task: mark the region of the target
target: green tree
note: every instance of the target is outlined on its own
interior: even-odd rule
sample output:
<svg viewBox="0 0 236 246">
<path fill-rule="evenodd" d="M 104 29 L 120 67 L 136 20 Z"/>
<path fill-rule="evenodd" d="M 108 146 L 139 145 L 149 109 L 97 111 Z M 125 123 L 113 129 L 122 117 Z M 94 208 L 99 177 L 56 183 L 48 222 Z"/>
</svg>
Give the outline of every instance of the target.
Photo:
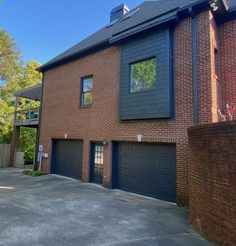
<svg viewBox="0 0 236 246">
<path fill-rule="evenodd" d="M 7 81 L 14 79 L 15 75 L 16 77 L 20 71 L 22 65 L 22 61 L 19 49 L 18 49 L 14 40 L 5 30 L 1 29 L 0 30 L 0 80 L 1 84 L 3 84 Z"/>
<path fill-rule="evenodd" d="M 12 124 L 14 112 L 14 106 L 9 105 L 6 101 L 0 101 L 0 143 L 9 143 L 11 142 L 12 134 Z"/>
<path fill-rule="evenodd" d="M 22 127 L 21 130 L 20 139 L 20 143 L 19 150 L 25 153 L 25 163 L 28 164 L 32 164 L 33 162 L 35 150 L 36 136 L 36 134 L 37 132 L 35 128 L 28 128 Z"/>
<path fill-rule="evenodd" d="M 11 38 L 8 33 L 0 28 L 0 143 L 9 143 L 11 142 L 13 127 L 13 123 L 15 104 L 15 98 L 14 93 L 19 90 L 35 85 L 40 83 L 42 78 L 40 73 L 35 70 L 41 65 L 36 61 L 29 61 L 25 66 L 23 63 L 20 52 L 13 38 Z M 20 146 L 20 150 L 26 152 L 26 158 L 32 159 L 34 150 L 36 131 L 28 128 L 22 128 L 21 131 Z M 27 99 L 19 98 L 19 109 L 25 109 L 39 106 L 38 102 L 31 101 Z"/>
<path fill-rule="evenodd" d="M 13 123 L 15 104 L 15 98 L 14 93 L 19 90 L 38 84 L 41 80 L 41 74 L 35 70 L 40 64 L 35 61 L 29 61 L 27 65 L 21 68 L 20 73 L 15 76 L 15 80 L 10 79 L 0 86 L 0 143 L 10 143 L 12 135 Z M 39 102 L 37 102 L 23 98 L 19 98 L 18 106 L 18 110 L 21 110 L 29 108 L 36 108 L 39 106 Z"/>
</svg>

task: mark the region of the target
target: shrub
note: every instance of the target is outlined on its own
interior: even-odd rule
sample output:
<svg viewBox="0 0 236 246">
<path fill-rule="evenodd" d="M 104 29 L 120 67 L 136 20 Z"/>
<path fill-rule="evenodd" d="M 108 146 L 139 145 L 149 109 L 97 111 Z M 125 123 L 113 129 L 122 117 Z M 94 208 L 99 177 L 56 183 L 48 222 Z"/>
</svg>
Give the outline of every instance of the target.
<svg viewBox="0 0 236 246">
<path fill-rule="evenodd" d="M 40 176 L 48 174 L 47 173 L 43 171 L 35 171 L 28 169 L 27 169 L 23 171 L 23 174 L 31 176 Z"/>
</svg>

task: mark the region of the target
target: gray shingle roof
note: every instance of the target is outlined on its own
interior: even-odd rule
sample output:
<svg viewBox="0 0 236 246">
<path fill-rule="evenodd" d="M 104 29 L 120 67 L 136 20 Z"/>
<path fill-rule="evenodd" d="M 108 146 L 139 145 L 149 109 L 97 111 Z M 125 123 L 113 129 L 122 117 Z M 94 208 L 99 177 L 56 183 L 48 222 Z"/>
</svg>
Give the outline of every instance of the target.
<svg viewBox="0 0 236 246">
<path fill-rule="evenodd" d="M 157 0 L 153 1 L 147 1 L 130 11 L 139 10 L 129 18 L 126 18 L 127 14 L 122 17 L 116 22 L 112 25 L 109 24 L 74 46 L 56 57 L 45 64 L 40 69 L 43 70 L 70 57 L 83 52 L 101 44 L 108 42 L 113 38 L 118 37 L 121 35 L 126 34 L 133 31 L 148 21 L 163 21 L 169 18 L 176 16 L 178 10 L 190 6 L 199 2 L 203 2 L 205 0 Z M 236 1 L 236 0 L 227 0 L 231 3 Z"/>
<path fill-rule="evenodd" d="M 236 6 L 236 0 L 227 0 L 228 4 L 229 4 L 230 8 L 235 8 Z"/>
<path fill-rule="evenodd" d="M 27 88 L 16 92 L 15 95 L 16 96 L 24 98 L 33 100 L 38 101 L 42 100 L 41 99 L 42 84 L 38 84 L 38 85 L 30 87 Z"/>
</svg>

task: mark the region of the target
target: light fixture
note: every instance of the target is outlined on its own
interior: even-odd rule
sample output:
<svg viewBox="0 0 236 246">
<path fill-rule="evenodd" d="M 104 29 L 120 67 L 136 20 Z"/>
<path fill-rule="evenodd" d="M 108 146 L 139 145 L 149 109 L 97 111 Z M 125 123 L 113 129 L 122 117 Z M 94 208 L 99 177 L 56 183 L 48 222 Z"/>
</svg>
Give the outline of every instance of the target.
<svg viewBox="0 0 236 246">
<path fill-rule="evenodd" d="M 218 0 L 210 0 L 209 2 L 210 6 L 214 12 L 218 10 L 217 1 Z"/>
<path fill-rule="evenodd" d="M 138 142 L 142 142 L 142 135 L 140 134 L 138 135 L 137 136 L 137 140 Z"/>
<path fill-rule="evenodd" d="M 107 146 L 108 145 L 108 141 L 107 140 L 103 140 L 103 142 L 102 140 L 103 146 Z"/>
</svg>

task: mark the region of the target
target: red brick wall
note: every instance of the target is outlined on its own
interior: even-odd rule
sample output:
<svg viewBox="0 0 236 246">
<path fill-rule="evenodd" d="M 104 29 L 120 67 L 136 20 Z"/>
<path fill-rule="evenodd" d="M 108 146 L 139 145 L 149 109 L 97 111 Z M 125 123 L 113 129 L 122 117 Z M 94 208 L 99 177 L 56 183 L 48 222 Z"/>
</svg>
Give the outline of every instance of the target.
<svg viewBox="0 0 236 246">
<path fill-rule="evenodd" d="M 211 241 L 219 245 L 225 245 L 230 246 L 236 245 L 236 153 L 235 149 L 236 143 L 236 122 L 218 123 L 189 129 L 189 139 L 191 148 L 193 155 L 193 161 L 190 166 L 189 177 L 190 197 L 189 206 L 190 218 L 191 222 L 196 229 Z"/>
<path fill-rule="evenodd" d="M 214 20 L 214 18 L 211 12 L 205 12 L 197 16 L 198 50 L 197 49 L 198 61 L 198 77 L 199 109 L 199 124 L 209 123 L 218 121 L 218 116 L 217 111 L 220 98 L 218 98 L 218 93 L 216 74 L 220 68 L 216 67 L 216 55 L 214 51 L 218 46 L 219 41 L 218 34 L 218 28 Z"/>
<path fill-rule="evenodd" d="M 84 142 L 83 165 L 83 181 L 88 181 L 89 173 L 89 159 L 90 145 L 91 141 L 101 141 L 105 139 L 109 141 L 109 145 L 105 147 L 104 166 L 104 186 L 111 187 L 111 141 L 137 141 L 137 135 L 142 133 L 144 142 L 171 143 L 176 143 L 177 163 L 177 202 L 186 204 L 188 201 L 188 169 L 190 157 L 189 153 L 187 133 L 187 128 L 193 125 L 193 99 L 192 58 L 191 18 L 182 21 L 175 29 L 174 33 L 175 47 L 174 45 L 175 87 L 175 118 L 171 120 L 157 120 L 120 122 L 118 113 L 119 101 L 120 57 L 121 50 L 119 46 L 113 47 L 90 55 L 65 65 L 46 71 L 44 79 L 44 94 L 42 106 L 42 115 L 40 143 L 44 145 L 45 151 L 49 153 L 49 158 L 43 160 L 43 168 L 50 172 L 51 142 L 51 138 L 63 138 L 64 134 L 68 134 L 68 138 L 82 139 Z M 211 74 L 210 53 L 205 47 L 211 46 L 210 31 L 210 17 L 209 13 L 203 13 L 198 18 L 198 28 L 199 38 L 198 42 L 199 60 L 199 82 L 200 98 L 199 111 L 201 122 L 212 122 L 211 99 Z M 90 74 L 94 75 L 93 103 L 90 108 L 80 108 L 80 78 Z"/>
<path fill-rule="evenodd" d="M 221 59 L 221 75 L 222 87 L 223 103 L 224 107 L 226 103 L 234 103 L 236 106 L 236 50 L 236 20 L 235 20 L 228 22 L 219 26 L 220 46 L 221 51 L 220 55 Z"/>
</svg>

